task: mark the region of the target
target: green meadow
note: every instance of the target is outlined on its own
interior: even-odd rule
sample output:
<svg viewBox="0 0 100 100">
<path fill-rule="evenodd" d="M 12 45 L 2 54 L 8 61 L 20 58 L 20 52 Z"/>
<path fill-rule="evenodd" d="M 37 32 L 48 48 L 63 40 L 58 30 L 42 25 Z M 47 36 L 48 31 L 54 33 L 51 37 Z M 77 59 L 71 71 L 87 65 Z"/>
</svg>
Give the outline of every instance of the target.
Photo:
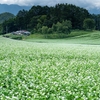
<svg viewBox="0 0 100 100">
<path fill-rule="evenodd" d="M 98 31 L 95 31 L 91 32 L 87 32 L 85 35 L 84 33 L 77 35 L 78 36 L 74 35 L 78 32 L 72 32 L 69 36 L 68 38 L 60 39 L 54 39 L 32 38 L 27 38 L 23 40 L 15 40 L 7 38 L 0 36 L 0 100 L 99 100 L 100 98 L 100 32 Z"/>
</svg>

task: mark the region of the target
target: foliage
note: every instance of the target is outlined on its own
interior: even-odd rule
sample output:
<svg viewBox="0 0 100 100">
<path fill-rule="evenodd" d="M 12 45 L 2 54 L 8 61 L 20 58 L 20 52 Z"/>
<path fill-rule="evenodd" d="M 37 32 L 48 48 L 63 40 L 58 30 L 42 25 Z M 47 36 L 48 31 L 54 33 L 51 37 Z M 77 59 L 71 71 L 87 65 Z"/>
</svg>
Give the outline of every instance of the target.
<svg viewBox="0 0 100 100">
<path fill-rule="evenodd" d="M 5 34 L 2 36 L 9 38 L 18 40 L 22 40 L 23 36 L 21 35 L 14 35 L 11 33 L 7 33 L 9 34 Z"/>
<path fill-rule="evenodd" d="M 70 33 L 71 29 L 83 29 L 83 25 L 85 29 L 86 28 L 92 29 L 94 28 L 94 22 L 95 24 L 95 28 L 96 30 L 100 30 L 100 15 L 94 15 L 89 14 L 89 12 L 85 9 L 79 7 L 71 4 L 56 4 L 56 5 L 52 7 L 44 6 L 34 6 L 28 11 L 24 10 L 20 10 L 16 16 L 16 17 L 5 21 L 0 25 L 3 27 L 0 27 L 0 34 L 3 34 L 23 29 L 23 30 L 27 30 L 33 33 L 42 33 L 42 27 L 44 26 L 48 27 L 47 33 L 50 34 L 50 32 L 53 33 L 62 33 L 66 34 Z M 87 18 L 95 20 L 87 26 L 85 23 L 85 19 L 89 19 Z M 66 22 L 67 24 L 67 27 L 65 24 L 65 27 L 63 22 Z M 68 25 L 72 26 L 70 28 Z M 69 21 L 71 23 L 69 24 L 68 23 Z M 92 24 L 93 26 L 91 26 Z"/>
<path fill-rule="evenodd" d="M 15 22 L 17 29 L 17 30 L 26 29 L 27 29 L 27 22 L 28 24 L 26 16 L 28 12 L 29 11 L 23 10 L 21 11 L 19 11 L 16 17 Z"/>
<path fill-rule="evenodd" d="M 58 22 L 56 23 L 58 24 L 53 24 L 52 27 L 53 32 L 59 33 L 63 33 L 68 34 L 71 32 L 72 25 L 70 21 L 64 20 L 66 21 L 60 22 L 62 23 Z"/>
<path fill-rule="evenodd" d="M 86 30 L 87 29 L 93 30 L 95 27 L 95 21 L 92 19 L 88 18 L 84 20 L 83 26 Z"/>
<path fill-rule="evenodd" d="M 63 33 L 59 33 L 59 34 L 55 32 L 56 33 L 50 34 L 46 34 L 46 38 L 51 39 L 58 39 L 67 38 L 68 36 L 68 35 Z"/>
<path fill-rule="evenodd" d="M 57 23 L 57 32 L 69 34 L 71 31 L 72 26 L 71 21 L 68 21 L 66 20 L 61 23 Z"/>
<path fill-rule="evenodd" d="M 0 36 L 2 34 L 2 30 L 3 30 L 1 23 L 0 25 Z"/>
<path fill-rule="evenodd" d="M 86 37 L 87 38 L 88 34 L 90 38 L 92 33 L 95 33 L 96 31 L 89 31 L 89 30 L 85 30 L 85 31 L 84 30 L 72 30 L 70 34 L 65 34 L 65 33 L 59 33 L 60 34 L 56 33 L 56 32 L 52 33 L 53 31 L 52 28 L 50 28 L 51 32 L 50 33 L 49 32 L 46 34 L 46 37 L 45 34 L 41 34 L 41 27 L 39 33 L 34 33 L 34 34 L 32 34 L 29 36 L 25 38 L 25 40 L 31 40 L 31 41 L 34 41 L 34 39 L 40 39 L 41 42 L 41 39 L 45 39 L 45 37 L 49 39 L 63 39 L 64 37 L 65 39 L 67 38 L 68 40 L 71 40 L 70 38 L 74 38 L 74 37 L 81 37 L 81 36 L 84 36 L 84 37 L 82 37 L 83 39 L 82 40 L 84 39 L 84 37 Z M 99 31 L 97 31 L 98 32 L 97 38 L 99 36 Z M 76 39 L 73 40 L 77 41 Z M 48 30 L 49 30 L 49 27 Z M 85 35 L 87 35 L 85 36 Z"/>
<path fill-rule="evenodd" d="M 0 48 L 1 46 L 0 53 L 0 100 L 30 100 L 75 100 L 84 100 L 89 99 L 98 100 L 100 97 L 100 88 L 99 90 L 100 84 L 100 55 L 100 46 L 96 45 L 85 45 L 79 44 L 81 45 L 69 44 L 65 44 L 66 40 L 64 38 L 64 43 L 50 43 L 37 42 L 31 43 L 33 42 L 17 41 L 1 37 L 0 38 Z M 49 41 L 51 40 L 46 40 Z"/>
<path fill-rule="evenodd" d="M 47 26 L 48 28 L 52 28 L 53 26 L 54 25 L 58 23 L 58 28 L 59 29 L 55 30 L 61 33 L 61 28 L 63 28 L 64 34 L 66 29 L 67 31 L 65 32 L 69 33 L 68 32 L 69 27 L 66 27 L 66 24 L 65 26 L 60 24 L 61 23 L 64 21 L 66 22 L 67 21 L 71 22 L 72 29 L 82 29 L 83 22 L 85 18 L 90 18 L 91 16 L 86 9 L 81 8 L 71 4 L 58 4 L 53 7 L 43 6 L 34 6 L 28 11 L 22 10 L 17 13 L 19 14 L 17 14 L 15 19 L 13 19 L 13 20 L 13 24 L 12 25 L 10 24 L 11 26 L 9 27 L 13 27 L 12 28 L 8 28 L 8 30 L 7 31 L 10 32 L 22 29 L 27 30 L 34 31 L 35 29 L 35 33 L 37 30 L 37 32 L 41 30 L 38 28 L 42 28 L 43 26 Z M 6 33 L 6 28 L 5 27 L 10 25 L 8 24 L 8 23 L 12 23 L 12 22 L 9 21 L 11 20 L 8 20 L 4 22 L 2 26 L 3 28 L 3 33 Z M 68 25 L 68 22 L 67 23 Z"/>
<path fill-rule="evenodd" d="M 48 28 L 47 26 L 43 26 L 42 29 L 42 34 L 47 34 Z"/>
<path fill-rule="evenodd" d="M 17 27 L 15 26 L 17 26 L 15 22 L 15 18 L 13 19 L 9 19 L 9 21 L 4 21 L 3 25 L 2 23 L 3 30 L 2 28 L 3 34 L 15 31 L 17 30 Z"/>
<path fill-rule="evenodd" d="M 49 34 L 53 33 L 53 29 L 52 28 L 48 28 L 47 33 Z"/>
<path fill-rule="evenodd" d="M 93 18 L 95 22 L 95 28 L 96 30 L 100 30 L 100 14 L 96 15 L 93 14 L 92 16 L 92 20 Z"/>
<path fill-rule="evenodd" d="M 66 21 L 61 22 L 63 23 L 58 22 L 55 24 L 53 24 L 51 28 L 49 28 L 46 26 L 42 26 L 42 27 L 41 29 L 41 25 L 39 22 L 37 25 L 37 29 L 39 30 L 36 30 L 40 33 L 45 34 L 46 39 L 47 38 L 64 38 L 68 35 L 66 34 L 69 34 L 71 31 L 72 25 L 71 27 L 71 22 L 66 20 Z M 64 35 L 65 33 L 66 35 Z M 61 35 L 62 35 L 62 36 L 61 37 Z M 53 37 L 53 36 L 54 36 L 55 37 Z"/>
</svg>

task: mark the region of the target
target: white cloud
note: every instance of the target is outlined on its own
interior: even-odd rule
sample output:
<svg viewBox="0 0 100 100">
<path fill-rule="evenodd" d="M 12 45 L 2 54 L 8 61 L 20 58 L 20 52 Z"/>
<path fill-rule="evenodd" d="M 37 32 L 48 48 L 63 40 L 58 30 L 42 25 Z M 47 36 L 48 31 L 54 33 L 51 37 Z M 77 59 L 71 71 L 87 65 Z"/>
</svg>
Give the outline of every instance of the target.
<svg viewBox="0 0 100 100">
<path fill-rule="evenodd" d="M 74 4 L 78 6 L 87 8 L 87 9 L 95 7 L 98 8 L 100 8 L 100 0 L 0 0 L 0 3 L 3 4 L 12 4 L 25 5 L 32 5 L 30 6 L 35 5 L 50 5 L 48 6 L 53 5 L 54 5 L 58 3 L 67 3 Z"/>
</svg>

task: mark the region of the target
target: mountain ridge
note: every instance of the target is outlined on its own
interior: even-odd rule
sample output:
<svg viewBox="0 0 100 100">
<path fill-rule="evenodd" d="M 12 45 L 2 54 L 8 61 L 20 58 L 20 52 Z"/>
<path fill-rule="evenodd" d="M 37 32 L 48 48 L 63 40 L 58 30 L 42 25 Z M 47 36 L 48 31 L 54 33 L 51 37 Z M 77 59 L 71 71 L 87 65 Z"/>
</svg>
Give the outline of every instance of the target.
<svg viewBox="0 0 100 100">
<path fill-rule="evenodd" d="M 2 13 L 0 15 L 0 24 L 4 22 L 6 20 L 11 19 L 9 18 L 14 18 L 15 17 L 12 13 L 6 12 Z"/>
<path fill-rule="evenodd" d="M 19 11 L 24 9 L 25 10 L 30 10 L 32 6 L 22 6 L 15 4 L 7 5 L 9 4 L 0 4 L 0 14 L 3 13 L 8 12 L 14 14 L 16 16 Z M 100 9 L 96 8 L 90 8 L 92 9 L 87 9 L 89 13 L 94 14 L 100 14 Z"/>
<path fill-rule="evenodd" d="M 30 6 L 21 6 L 14 4 L 9 5 L 5 4 L 0 4 L 0 13 L 8 12 L 13 14 L 16 15 L 19 11 L 25 9 L 23 10 L 28 10 L 32 7 Z"/>
</svg>

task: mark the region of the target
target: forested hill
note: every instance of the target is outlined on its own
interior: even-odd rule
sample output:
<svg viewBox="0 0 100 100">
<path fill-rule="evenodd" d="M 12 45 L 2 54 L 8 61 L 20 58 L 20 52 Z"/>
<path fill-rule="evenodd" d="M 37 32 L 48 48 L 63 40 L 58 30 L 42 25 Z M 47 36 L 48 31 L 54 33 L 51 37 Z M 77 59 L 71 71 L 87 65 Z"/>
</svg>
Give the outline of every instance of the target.
<svg viewBox="0 0 100 100">
<path fill-rule="evenodd" d="M 9 19 L 12 18 L 16 17 L 12 14 L 7 12 L 3 13 L 1 13 L 0 16 L 0 23 L 4 22 L 4 21 Z"/>
<path fill-rule="evenodd" d="M 70 4 L 58 4 L 53 7 L 43 6 L 33 6 L 29 11 L 23 10 L 19 11 L 17 15 L 16 14 L 16 18 L 9 22 L 8 25 L 3 23 L 3 28 L 5 32 L 6 26 L 9 26 L 8 31 L 9 32 L 14 31 L 20 29 L 27 29 L 32 31 L 32 30 L 34 31 L 38 29 L 38 31 L 40 31 L 43 25 L 44 26 L 48 26 L 46 27 L 50 28 L 55 24 L 58 22 L 62 23 L 62 21 L 69 20 L 72 24 L 72 28 L 74 29 L 79 28 L 77 29 L 82 29 L 83 25 L 83 22 L 85 18 L 89 18 L 90 16 L 90 14 L 86 9 L 78 7 L 74 5 Z M 9 24 L 12 23 L 14 24 Z M 11 25 L 13 26 L 10 26 Z"/>
<path fill-rule="evenodd" d="M 20 10 L 16 16 L 16 18 L 12 19 L 9 20 L 4 22 L 2 25 L 3 35 L 5 32 L 9 32 L 15 31 L 21 29 L 28 30 L 32 32 L 33 33 L 53 33 L 51 32 L 56 33 L 54 32 L 61 33 L 68 33 L 66 34 L 70 33 L 70 29 L 83 29 L 83 23 L 85 19 L 89 18 L 94 19 L 96 25 L 96 29 L 100 29 L 99 20 L 100 22 L 99 18 L 100 20 L 100 15 L 91 15 L 86 9 L 82 8 L 79 7 L 71 4 L 58 4 L 52 7 L 44 6 L 34 6 L 28 11 L 24 10 Z M 7 31 L 6 31 L 6 27 L 7 27 Z"/>
</svg>

